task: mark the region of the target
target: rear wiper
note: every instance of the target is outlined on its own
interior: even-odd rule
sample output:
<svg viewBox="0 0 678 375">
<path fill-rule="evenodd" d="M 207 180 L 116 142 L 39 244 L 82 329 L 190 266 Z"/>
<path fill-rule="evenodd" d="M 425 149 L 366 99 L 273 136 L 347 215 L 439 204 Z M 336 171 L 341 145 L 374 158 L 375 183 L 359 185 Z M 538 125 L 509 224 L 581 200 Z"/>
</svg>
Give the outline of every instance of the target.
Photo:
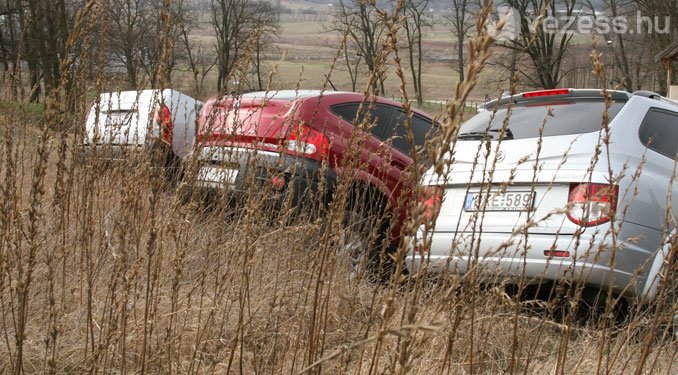
<svg viewBox="0 0 678 375">
<path fill-rule="evenodd" d="M 514 138 L 512 133 L 510 129 L 507 128 L 504 133 L 504 138 L 502 139 L 509 140 Z M 499 134 L 501 133 L 501 129 L 492 129 L 487 131 L 495 133 Z"/>
<path fill-rule="evenodd" d="M 459 139 L 466 140 L 481 140 L 490 139 L 492 138 L 490 134 L 489 134 L 485 131 L 481 132 L 471 132 L 460 134 L 459 134 L 457 138 Z"/>
<path fill-rule="evenodd" d="M 471 132 L 460 134 L 458 135 L 458 139 L 467 140 L 486 140 L 488 139 L 493 140 L 499 136 L 501 129 L 488 129 L 487 131 L 479 132 Z M 514 138 L 512 133 L 510 129 L 505 129 L 503 140 L 509 140 Z M 496 137 L 495 134 L 489 133 L 496 133 Z"/>
</svg>

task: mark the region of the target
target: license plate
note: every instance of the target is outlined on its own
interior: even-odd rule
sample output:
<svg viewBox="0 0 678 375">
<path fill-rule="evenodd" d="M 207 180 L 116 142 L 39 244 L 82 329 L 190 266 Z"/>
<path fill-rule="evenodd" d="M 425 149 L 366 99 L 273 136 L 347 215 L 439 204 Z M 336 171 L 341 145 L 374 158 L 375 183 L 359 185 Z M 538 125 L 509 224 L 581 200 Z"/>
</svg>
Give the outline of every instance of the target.
<svg viewBox="0 0 678 375">
<path fill-rule="evenodd" d="M 238 172 L 238 170 L 221 167 L 202 167 L 199 171 L 198 176 L 198 180 L 201 184 L 214 187 L 221 187 L 227 185 L 232 185 L 235 183 Z"/>
<path fill-rule="evenodd" d="M 132 116 L 132 113 L 122 112 L 120 113 L 108 113 L 105 122 L 105 127 L 120 127 L 125 126 L 130 124 Z"/>
<path fill-rule="evenodd" d="M 477 192 L 468 192 L 464 204 L 464 211 L 527 211 L 532 210 L 533 204 L 534 192 L 528 191 L 508 191 L 504 192 L 493 192 L 481 194 Z"/>
</svg>

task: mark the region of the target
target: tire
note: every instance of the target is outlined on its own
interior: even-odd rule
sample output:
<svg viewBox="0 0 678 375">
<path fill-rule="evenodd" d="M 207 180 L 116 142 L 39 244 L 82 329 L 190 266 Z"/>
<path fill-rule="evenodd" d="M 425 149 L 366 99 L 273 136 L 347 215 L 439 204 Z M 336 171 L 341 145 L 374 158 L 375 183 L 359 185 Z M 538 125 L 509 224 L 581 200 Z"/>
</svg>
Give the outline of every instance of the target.
<svg viewBox="0 0 678 375">
<path fill-rule="evenodd" d="M 343 226 L 339 242 L 339 252 L 337 256 L 337 264 L 348 271 L 350 278 L 355 279 L 363 278 L 377 282 L 388 282 L 392 273 L 393 263 L 389 255 L 392 250 L 386 244 L 389 221 L 384 215 L 382 210 L 368 210 L 358 205 L 350 205 L 344 213 Z"/>
<path fill-rule="evenodd" d="M 159 168 L 159 173 L 162 177 L 164 182 L 171 187 L 175 187 L 179 181 L 179 173 L 181 170 L 181 159 L 175 155 L 171 146 L 158 141 L 149 149 L 152 164 L 154 168 Z"/>
<path fill-rule="evenodd" d="M 370 246 L 370 237 L 368 221 L 367 217 L 359 212 L 348 209 L 344 213 L 343 226 L 338 245 L 337 263 L 340 268 L 346 269 L 351 279 L 359 279 L 366 275 L 366 271 L 371 257 Z"/>
<path fill-rule="evenodd" d="M 165 181 L 169 183 L 172 186 L 176 186 L 180 180 L 181 162 L 180 158 L 173 153 L 171 146 L 168 150 L 164 150 L 165 155 L 164 166 L 164 173 Z"/>
</svg>

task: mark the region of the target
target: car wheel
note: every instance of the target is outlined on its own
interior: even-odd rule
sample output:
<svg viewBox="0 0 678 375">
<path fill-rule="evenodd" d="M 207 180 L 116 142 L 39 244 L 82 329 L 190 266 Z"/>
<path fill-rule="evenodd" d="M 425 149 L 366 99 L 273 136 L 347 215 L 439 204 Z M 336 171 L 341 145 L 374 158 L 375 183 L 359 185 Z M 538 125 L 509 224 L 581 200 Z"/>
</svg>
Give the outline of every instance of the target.
<svg viewBox="0 0 678 375">
<path fill-rule="evenodd" d="M 341 269 L 345 269 L 351 279 L 356 279 L 363 276 L 367 261 L 369 260 L 370 244 L 369 226 L 367 224 L 368 218 L 364 215 L 358 212 L 350 210 L 346 210 L 344 214 L 343 227 L 339 238 L 337 258 L 336 262 Z"/>
<path fill-rule="evenodd" d="M 352 209 L 347 209 L 344 214 L 343 226 L 338 245 L 337 265 L 347 271 L 351 279 L 359 279 L 366 278 L 372 281 L 380 282 L 387 281 L 390 276 L 390 263 L 383 260 L 391 258 L 381 256 L 386 238 L 383 222 L 381 215 L 367 213 Z"/>
<path fill-rule="evenodd" d="M 164 164 L 164 173 L 165 181 L 174 186 L 180 181 L 181 162 L 180 158 L 176 156 L 173 152 L 171 148 L 167 149 L 169 150 L 164 150 L 165 157 Z"/>
</svg>

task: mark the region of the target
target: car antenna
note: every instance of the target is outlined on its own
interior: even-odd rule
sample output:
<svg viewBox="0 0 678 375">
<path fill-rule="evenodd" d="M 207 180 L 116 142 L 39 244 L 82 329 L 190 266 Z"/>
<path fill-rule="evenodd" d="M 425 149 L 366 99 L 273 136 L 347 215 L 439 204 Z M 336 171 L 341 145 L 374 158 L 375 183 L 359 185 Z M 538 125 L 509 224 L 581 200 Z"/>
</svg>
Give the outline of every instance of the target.
<svg viewBox="0 0 678 375">
<path fill-rule="evenodd" d="M 334 91 L 337 91 L 336 87 L 334 86 L 329 77 L 327 74 L 324 74 L 325 77 L 327 81 L 332 87 Z"/>
</svg>

